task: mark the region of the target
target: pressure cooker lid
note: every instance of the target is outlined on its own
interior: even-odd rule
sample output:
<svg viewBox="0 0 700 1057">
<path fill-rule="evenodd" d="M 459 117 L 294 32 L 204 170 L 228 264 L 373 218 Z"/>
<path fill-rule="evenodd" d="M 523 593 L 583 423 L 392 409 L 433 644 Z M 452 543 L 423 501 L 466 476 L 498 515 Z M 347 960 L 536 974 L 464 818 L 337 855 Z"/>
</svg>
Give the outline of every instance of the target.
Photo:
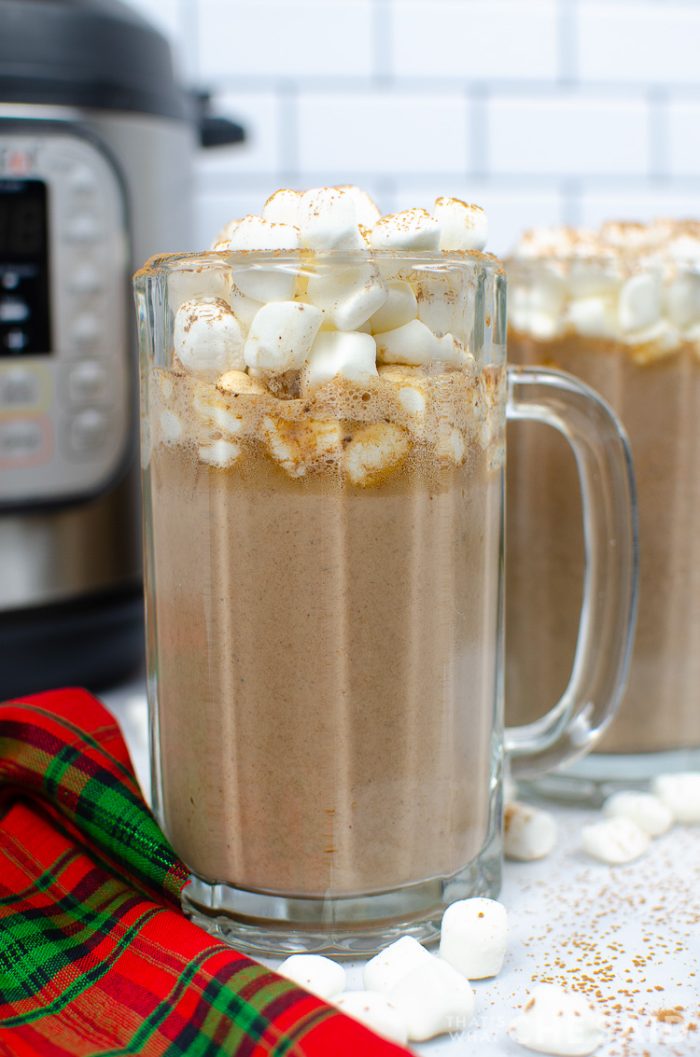
<svg viewBox="0 0 700 1057">
<path fill-rule="evenodd" d="M 0 102 L 63 105 L 137 112 L 179 119 L 188 119 L 188 99 L 175 77 L 170 46 L 165 38 L 130 7 L 119 0 L 0 0 Z"/>
</svg>

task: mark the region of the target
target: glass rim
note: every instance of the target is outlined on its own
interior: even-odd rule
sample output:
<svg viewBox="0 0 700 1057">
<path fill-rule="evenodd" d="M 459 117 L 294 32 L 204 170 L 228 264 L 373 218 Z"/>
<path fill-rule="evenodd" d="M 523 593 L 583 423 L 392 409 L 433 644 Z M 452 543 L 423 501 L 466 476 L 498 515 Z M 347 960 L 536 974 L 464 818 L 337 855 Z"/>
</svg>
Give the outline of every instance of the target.
<svg viewBox="0 0 700 1057">
<path fill-rule="evenodd" d="M 318 251 L 302 248 L 291 250 L 212 250 L 158 254 L 153 256 L 132 275 L 135 285 L 160 276 L 210 267 L 214 269 L 224 266 L 268 266 L 273 264 L 281 267 L 309 268 L 315 263 L 357 265 L 388 261 L 400 262 L 422 268 L 432 265 L 459 267 L 477 274 L 506 277 L 505 262 L 493 254 L 475 250 L 460 250 L 450 251 L 389 249 L 368 247 L 360 250 L 334 250 Z"/>
<path fill-rule="evenodd" d="M 620 274 L 628 275 L 639 273 L 678 271 L 688 273 L 700 273 L 700 258 L 681 257 L 644 256 L 629 250 L 621 252 L 613 250 L 608 254 L 597 253 L 591 255 L 554 253 L 543 256 L 528 256 L 506 255 L 503 259 L 503 267 L 508 275 L 518 270 L 534 270 L 553 265 L 569 268 L 573 265 L 592 266 L 617 270 Z"/>
</svg>

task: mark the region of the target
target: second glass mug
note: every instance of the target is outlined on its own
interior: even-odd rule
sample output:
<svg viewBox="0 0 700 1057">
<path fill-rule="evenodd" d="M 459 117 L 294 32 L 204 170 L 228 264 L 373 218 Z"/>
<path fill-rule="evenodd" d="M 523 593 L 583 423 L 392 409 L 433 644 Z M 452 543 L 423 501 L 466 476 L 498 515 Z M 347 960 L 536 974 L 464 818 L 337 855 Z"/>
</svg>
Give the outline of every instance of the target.
<svg viewBox="0 0 700 1057">
<path fill-rule="evenodd" d="M 633 633 L 637 565 L 634 484 L 626 440 L 613 414 L 593 392 L 569 376 L 542 369 L 509 369 L 505 367 L 505 277 L 499 261 L 479 253 L 212 253 L 154 258 L 135 278 L 141 354 L 148 676 L 154 809 L 164 831 L 193 875 L 183 897 L 185 910 L 204 927 L 248 951 L 278 955 L 298 950 L 367 955 L 404 933 L 428 942 L 438 936 L 443 909 L 456 899 L 499 892 L 502 856 L 502 791 L 505 756 L 515 776 L 540 773 L 586 752 L 611 716 L 622 693 Z M 579 642 L 569 687 L 547 715 L 526 726 L 503 731 L 503 472 L 506 417 L 536 419 L 558 429 L 572 446 L 579 469 L 588 562 Z M 173 352 L 173 320 L 183 299 L 216 296 L 243 312 L 259 278 L 301 301 L 310 285 L 362 284 L 367 274 L 411 286 L 420 316 L 444 342 L 446 360 L 415 366 L 387 363 L 352 380 L 335 376 L 313 386 L 304 369 L 277 376 L 258 371 L 242 383 L 187 373 Z M 382 360 L 392 359 L 381 333 L 374 336 Z"/>
</svg>

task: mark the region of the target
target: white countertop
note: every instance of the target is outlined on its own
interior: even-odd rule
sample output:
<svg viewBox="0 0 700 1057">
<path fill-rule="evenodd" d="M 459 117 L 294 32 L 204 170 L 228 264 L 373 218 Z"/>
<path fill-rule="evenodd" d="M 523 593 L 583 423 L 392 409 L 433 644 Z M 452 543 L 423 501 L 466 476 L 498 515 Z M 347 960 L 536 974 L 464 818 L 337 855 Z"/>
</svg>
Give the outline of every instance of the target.
<svg viewBox="0 0 700 1057">
<path fill-rule="evenodd" d="M 414 1047 L 425 1057 L 524 1057 L 528 1052 L 507 1038 L 506 1030 L 534 981 L 547 981 L 586 991 L 606 1014 L 608 1039 L 596 1052 L 596 1057 L 694 1057 L 700 1054 L 700 828 L 678 827 L 657 841 L 639 862 L 614 868 L 593 862 L 579 850 L 581 825 L 600 816 L 598 812 L 553 806 L 561 837 L 554 854 L 539 863 L 506 863 L 501 899 L 508 909 L 510 924 L 509 948 L 504 969 L 496 980 L 476 982 L 477 1013 L 466 1031 Z M 101 696 L 120 721 L 145 793 L 149 792 L 145 695 L 141 681 Z M 346 963 L 351 987 L 361 987 L 361 963 Z"/>
</svg>

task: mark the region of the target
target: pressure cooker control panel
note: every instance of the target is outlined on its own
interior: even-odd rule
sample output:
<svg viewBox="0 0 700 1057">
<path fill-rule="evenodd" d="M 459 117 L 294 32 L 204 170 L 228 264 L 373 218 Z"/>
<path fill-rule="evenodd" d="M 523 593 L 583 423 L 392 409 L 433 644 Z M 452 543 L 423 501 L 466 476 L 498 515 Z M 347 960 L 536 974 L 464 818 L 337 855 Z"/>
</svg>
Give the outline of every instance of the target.
<svg viewBox="0 0 700 1057">
<path fill-rule="evenodd" d="M 29 136 L 15 134 L 0 126 L 0 507 L 85 498 L 96 495 L 111 483 L 124 461 L 131 431 L 129 307 L 127 233 L 123 190 L 111 162 L 93 142 L 67 131 Z"/>
</svg>

